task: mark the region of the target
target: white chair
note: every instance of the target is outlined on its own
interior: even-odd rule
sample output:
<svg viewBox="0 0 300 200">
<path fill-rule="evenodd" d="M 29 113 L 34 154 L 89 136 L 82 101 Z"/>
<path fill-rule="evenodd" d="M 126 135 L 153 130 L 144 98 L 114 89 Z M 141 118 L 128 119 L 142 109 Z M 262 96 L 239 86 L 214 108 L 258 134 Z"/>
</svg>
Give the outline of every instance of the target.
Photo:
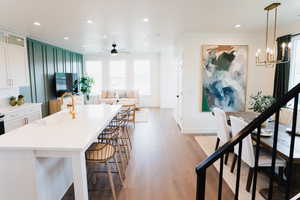
<svg viewBox="0 0 300 200">
<path fill-rule="evenodd" d="M 227 122 L 227 120 L 226 113 L 222 110 L 218 108 L 213 108 L 213 112 L 216 120 L 217 130 L 217 139 L 215 149 L 216 150 L 222 145 L 229 141 L 231 138 L 231 129 Z M 229 153 L 227 153 L 225 157 L 225 164 L 227 164 Z"/>
<path fill-rule="evenodd" d="M 249 193 L 251 187 L 253 176 L 255 164 L 255 147 L 253 146 L 251 134 L 244 138 L 242 146 L 242 153 L 241 158 L 249 167 L 249 171 L 247 181 L 246 189 Z M 261 148 L 259 156 L 258 167 L 262 168 L 263 167 L 271 167 L 272 163 L 272 156 L 271 152 L 268 152 L 262 148 Z M 247 126 L 247 123 L 242 119 L 237 117 L 231 116 L 230 117 L 231 124 L 232 130 L 232 135 L 233 137 L 239 133 L 243 128 Z M 280 168 L 281 172 L 283 170 L 286 165 L 285 161 L 277 156 L 275 166 Z M 238 153 L 239 145 L 234 146 L 234 154 L 235 152 L 234 160 L 232 164 L 232 170 L 233 172 Z"/>
<path fill-rule="evenodd" d="M 216 151 L 219 147 L 219 146 L 224 144 L 230 140 L 231 138 L 231 132 L 230 127 L 227 123 L 227 120 L 226 115 L 224 111 L 218 108 L 214 108 L 213 111 L 216 120 L 217 130 L 217 140 L 215 149 Z"/>
</svg>

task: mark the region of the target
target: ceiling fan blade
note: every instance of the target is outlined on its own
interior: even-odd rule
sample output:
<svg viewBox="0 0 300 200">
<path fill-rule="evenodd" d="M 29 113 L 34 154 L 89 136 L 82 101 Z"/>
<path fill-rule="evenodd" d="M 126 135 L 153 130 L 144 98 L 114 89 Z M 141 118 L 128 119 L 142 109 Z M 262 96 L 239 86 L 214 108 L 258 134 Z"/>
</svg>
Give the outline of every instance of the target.
<svg viewBox="0 0 300 200">
<path fill-rule="evenodd" d="M 131 52 L 127 49 L 120 49 L 117 51 L 122 52 L 129 52 L 127 53 Z"/>
</svg>

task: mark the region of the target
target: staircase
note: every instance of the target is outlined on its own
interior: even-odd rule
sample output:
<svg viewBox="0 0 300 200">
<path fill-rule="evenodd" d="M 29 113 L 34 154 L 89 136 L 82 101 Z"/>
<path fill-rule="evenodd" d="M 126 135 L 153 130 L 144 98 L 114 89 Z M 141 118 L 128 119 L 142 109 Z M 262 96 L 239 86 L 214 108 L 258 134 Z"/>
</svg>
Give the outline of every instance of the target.
<svg viewBox="0 0 300 200">
<path fill-rule="evenodd" d="M 292 198 L 290 188 L 294 157 L 295 134 L 296 130 L 298 107 L 298 96 L 300 92 L 300 84 L 298 84 L 268 109 L 250 123 L 237 135 L 207 158 L 197 165 L 196 169 L 197 177 L 197 187 L 196 200 L 205 200 L 206 174 L 208 168 L 213 166 L 216 161 L 220 161 L 220 169 L 218 187 L 218 200 L 222 200 L 222 190 L 223 174 L 224 158 L 226 153 L 231 152 L 234 146 L 238 145 L 239 151 L 237 162 L 237 171 L 236 186 L 234 194 L 234 200 L 239 200 L 239 194 L 240 180 L 242 147 L 243 139 L 257 129 L 257 136 L 256 141 L 257 145 L 255 156 L 255 160 L 254 175 L 251 194 L 251 199 L 256 200 L 256 191 L 258 167 L 258 160 L 260 152 L 260 137 L 262 124 L 268 119 L 275 114 L 275 119 L 272 155 L 272 164 L 268 190 L 268 200 L 272 200 L 274 189 L 273 185 L 275 180 L 275 160 L 277 151 L 278 129 L 279 123 L 280 109 L 286 106 L 288 102 L 293 101 L 294 103 L 293 110 L 292 127 L 290 147 L 289 157 L 286 172 L 286 181 L 284 195 L 284 200 L 293 200 L 300 199 L 300 193 Z"/>
</svg>

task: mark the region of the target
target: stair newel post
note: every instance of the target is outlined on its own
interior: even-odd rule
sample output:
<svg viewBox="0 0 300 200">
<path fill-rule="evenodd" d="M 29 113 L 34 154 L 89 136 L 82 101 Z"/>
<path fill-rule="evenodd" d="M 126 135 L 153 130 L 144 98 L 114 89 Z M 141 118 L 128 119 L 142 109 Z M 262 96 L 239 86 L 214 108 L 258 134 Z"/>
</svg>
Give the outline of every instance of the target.
<svg viewBox="0 0 300 200">
<path fill-rule="evenodd" d="M 206 168 L 202 169 L 197 170 L 197 184 L 196 199 L 199 200 L 205 200 L 205 192 L 206 176 Z"/>
</svg>

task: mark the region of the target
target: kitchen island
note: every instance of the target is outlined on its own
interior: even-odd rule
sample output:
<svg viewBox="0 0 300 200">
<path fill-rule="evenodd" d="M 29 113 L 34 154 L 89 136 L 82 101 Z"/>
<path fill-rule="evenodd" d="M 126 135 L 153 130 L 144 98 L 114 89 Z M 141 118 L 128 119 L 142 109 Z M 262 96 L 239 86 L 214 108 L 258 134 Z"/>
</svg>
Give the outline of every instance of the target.
<svg viewBox="0 0 300 200">
<path fill-rule="evenodd" d="M 75 191 L 75 200 L 88 200 L 88 195 L 86 171 L 85 152 L 90 145 L 96 140 L 99 134 L 109 123 L 122 107 L 118 105 L 85 105 L 76 107 L 77 117 L 73 119 L 67 110 L 59 112 L 35 122 L 9 132 L 4 135 L 0 136 L 0 199 L 18 200 L 22 199 L 35 200 L 60 200 L 73 182 Z"/>
</svg>

